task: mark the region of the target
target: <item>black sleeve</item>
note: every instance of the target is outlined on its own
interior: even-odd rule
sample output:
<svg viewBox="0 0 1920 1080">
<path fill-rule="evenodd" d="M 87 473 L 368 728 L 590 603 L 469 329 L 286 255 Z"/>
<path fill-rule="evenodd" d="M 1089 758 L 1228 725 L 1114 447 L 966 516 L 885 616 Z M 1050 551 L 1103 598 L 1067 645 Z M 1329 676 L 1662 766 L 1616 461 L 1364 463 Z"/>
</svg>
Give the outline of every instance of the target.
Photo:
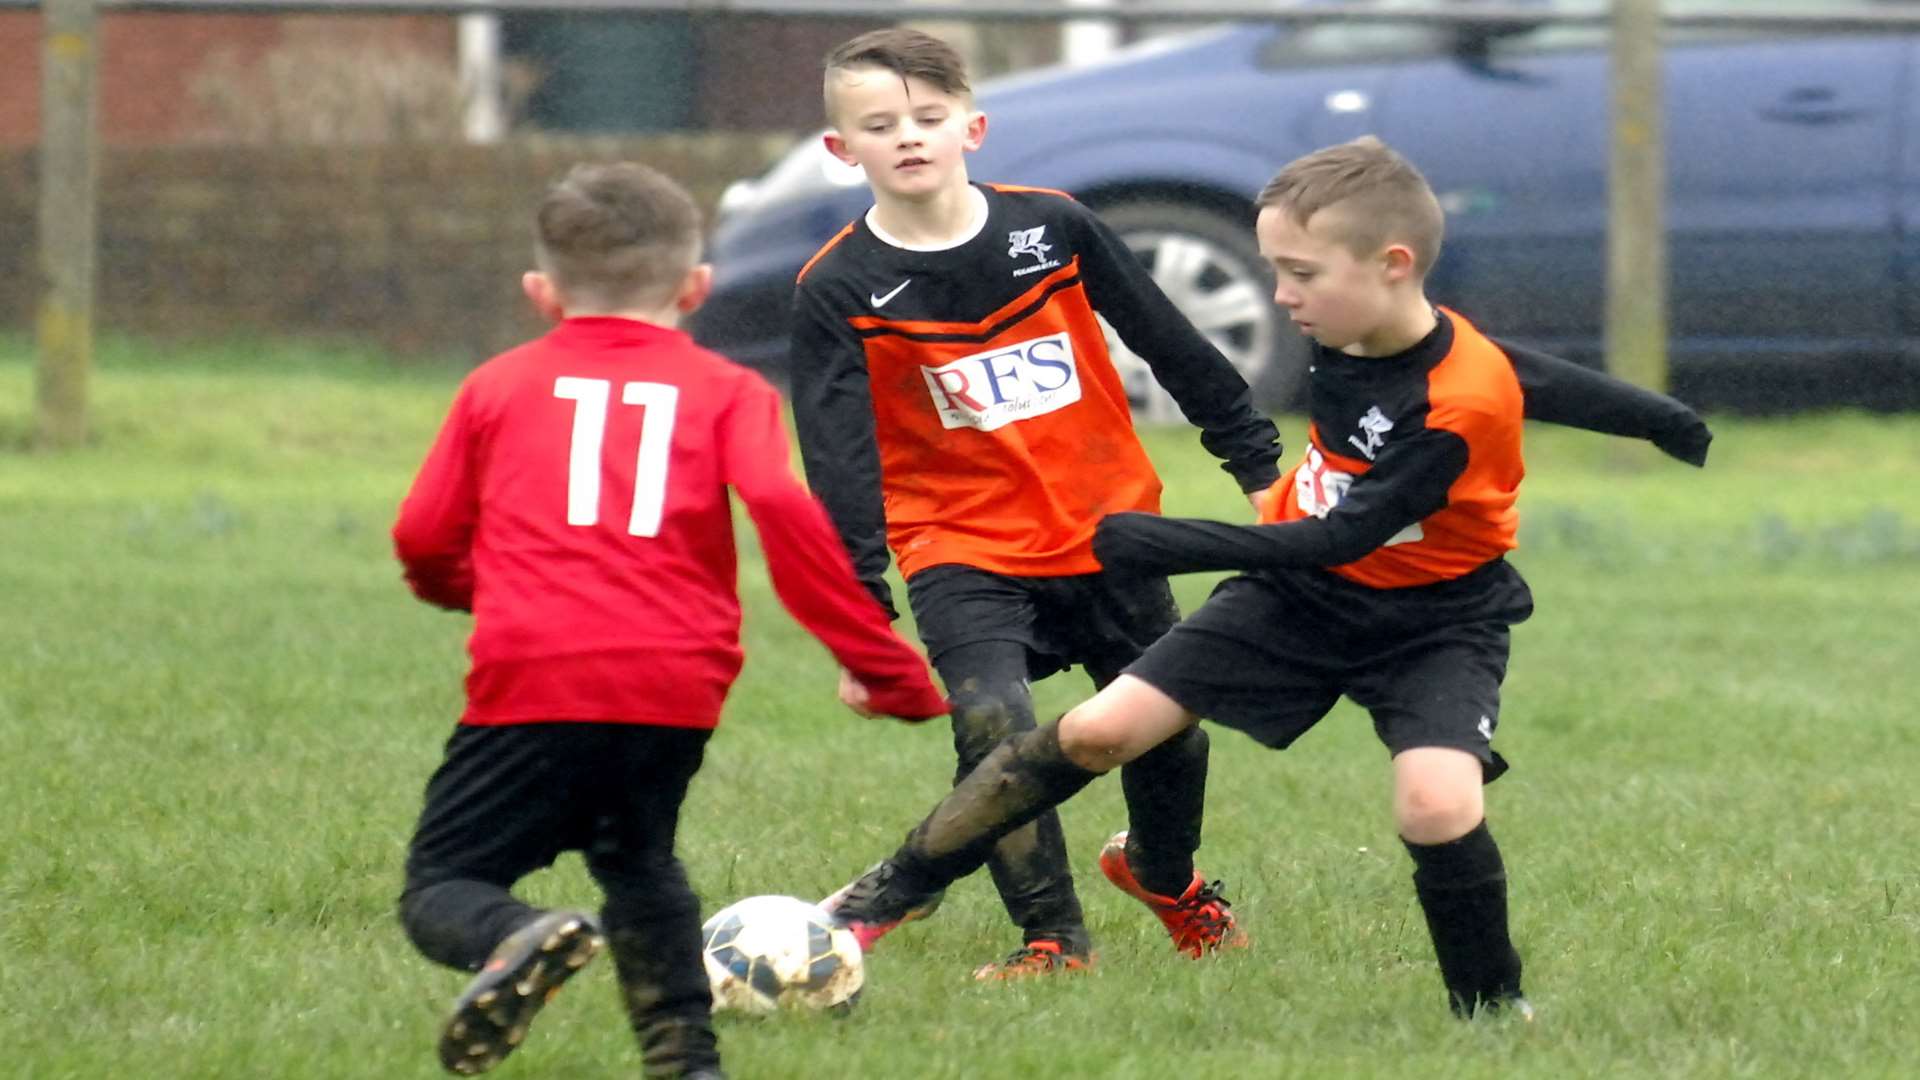
<svg viewBox="0 0 1920 1080">
<path fill-rule="evenodd" d="M 802 286 L 796 290 L 790 353 L 790 387 L 797 437 L 809 486 L 824 505 L 849 554 L 858 579 L 893 619 L 899 617 L 885 575 L 889 563 L 878 447 L 864 351 L 857 337 L 814 291 Z"/>
<path fill-rule="evenodd" d="M 1645 439 L 1669 455 L 1697 467 L 1704 466 L 1713 433 L 1693 410 L 1674 398 L 1632 384 L 1565 359 L 1494 339 L 1494 344 L 1509 357 L 1524 395 L 1525 417 L 1599 433 Z"/>
<path fill-rule="evenodd" d="M 1278 479 L 1279 435 L 1273 421 L 1253 409 L 1251 391 L 1236 369 L 1189 321 L 1163 293 L 1121 239 L 1089 211 L 1075 204 L 1080 228 L 1077 249 L 1082 252 L 1081 271 L 1092 307 L 1112 325 L 1125 344 L 1144 360 L 1190 422 L 1200 428 L 1202 447 L 1219 459 L 1245 492 L 1261 491 Z"/>
<path fill-rule="evenodd" d="M 1130 512 L 1109 515 L 1099 523 L 1092 546 L 1104 568 L 1159 575 L 1207 571 L 1336 566 L 1355 561 L 1386 544 L 1396 534 L 1444 507 L 1449 489 L 1467 467 L 1467 441 L 1451 431 L 1430 428 L 1388 447 L 1370 470 L 1356 478 L 1347 492 L 1324 517 L 1264 525 L 1239 525 Z"/>
</svg>

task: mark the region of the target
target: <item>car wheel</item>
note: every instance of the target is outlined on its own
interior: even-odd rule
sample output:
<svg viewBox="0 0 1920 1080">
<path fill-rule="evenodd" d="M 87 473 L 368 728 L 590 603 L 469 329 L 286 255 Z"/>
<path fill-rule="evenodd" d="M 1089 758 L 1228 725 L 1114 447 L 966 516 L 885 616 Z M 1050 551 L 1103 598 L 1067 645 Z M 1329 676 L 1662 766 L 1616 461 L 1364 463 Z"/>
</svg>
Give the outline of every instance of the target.
<svg viewBox="0 0 1920 1080">
<path fill-rule="evenodd" d="M 1099 213 L 1142 262 L 1162 290 L 1239 371 L 1253 389 L 1255 406 L 1269 411 L 1296 404 L 1307 368 L 1308 344 L 1271 301 L 1270 274 L 1259 255 L 1250 222 L 1239 222 L 1215 210 L 1165 201 L 1137 201 L 1100 208 Z M 1139 420 L 1148 423 L 1178 423 L 1183 417 L 1169 395 L 1153 381 L 1149 368 L 1108 329 L 1109 348 Z"/>
</svg>

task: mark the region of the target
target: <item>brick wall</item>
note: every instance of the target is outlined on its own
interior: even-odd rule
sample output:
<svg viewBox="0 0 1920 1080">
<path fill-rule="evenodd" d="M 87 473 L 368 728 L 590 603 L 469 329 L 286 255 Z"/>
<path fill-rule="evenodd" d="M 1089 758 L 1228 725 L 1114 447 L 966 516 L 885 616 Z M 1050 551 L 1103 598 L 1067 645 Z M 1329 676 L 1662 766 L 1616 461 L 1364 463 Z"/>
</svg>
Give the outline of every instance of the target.
<svg viewBox="0 0 1920 1080">
<path fill-rule="evenodd" d="M 227 61 L 250 66 L 287 41 L 322 34 L 338 40 L 366 40 L 390 47 L 404 46 L 451 63 L 455 53 L 453 20 L 445 16 L 365 16 L 104 12 L 99 21 L 97 65 L 100 138 L 108 144 L 162 144 L 205 137 L 207 119 L 194 97 L 195 82 L 212 66 Z M 0 11 L 0 147 L 30 147 L 38 138 L 43 36 L 40 14 L 30 11 Z"/>
<path fill-rule="evenodd" d="M 726 182 L 762 171 L 791 139 L 785 134 L 529 140 L 494 147 L 378 145 L 361 148 L 157 148 L 108 150 L 103 161 L 99 201 L 100 252 L 96 318 L 102 330 L 172 338 L 259 334 L 372 341 L 400 351 L 492 353 L 539 330 L 519 294 L 518 277 L 530 264 L 530 210 L 547 184 L 577 161 L 639 159 L 685 182 L 710 214 Z M 30 331 L 39 289 L 35 241 L 37 167 L 31 151 L 0 151 L 0 326 Z"/>
</svg>

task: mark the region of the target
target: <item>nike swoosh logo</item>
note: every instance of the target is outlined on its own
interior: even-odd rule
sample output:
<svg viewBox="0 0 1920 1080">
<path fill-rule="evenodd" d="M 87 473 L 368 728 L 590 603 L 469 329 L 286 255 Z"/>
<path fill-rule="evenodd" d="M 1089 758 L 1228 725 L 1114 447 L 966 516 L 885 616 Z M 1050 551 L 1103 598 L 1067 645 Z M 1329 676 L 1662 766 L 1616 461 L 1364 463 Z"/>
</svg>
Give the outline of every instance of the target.
<svg viewBox="0 0 1920 1080">
<path fill-rule="evenodd" d="M 909 285 L 912 279 L 909 278 L 888 292 L 883 295 L 870 293 L 870 301 L 872 306 L 876 308 L 882 307 Z"/>
</svg>

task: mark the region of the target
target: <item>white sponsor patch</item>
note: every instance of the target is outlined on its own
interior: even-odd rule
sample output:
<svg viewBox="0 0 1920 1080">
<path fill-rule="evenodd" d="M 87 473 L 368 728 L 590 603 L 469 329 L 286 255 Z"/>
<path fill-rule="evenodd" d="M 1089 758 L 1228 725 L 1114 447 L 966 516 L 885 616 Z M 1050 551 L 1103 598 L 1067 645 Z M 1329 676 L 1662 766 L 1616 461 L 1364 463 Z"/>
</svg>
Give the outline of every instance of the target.
<svg viewBox="0 0 1920 1080">
<path fill-rule="evenodd" d="M 935 367 L 921 366 L 935 408 L 946 429 L 966 427 L 988 432 L 1016 421 L 1056 411 L 1081 399 L 1081 388 L 1071 342 L 1066 332 L 997 347 Z"/>
<path fill-rule="evenodd" d="M 1296 503 L 1302 511 L 1315 517 L 1324 518 L 1345 496 L 1355 479 L 1354 474 L 1331 468 L 1319 449 L 1310 445 L 1303 463 L 1295 475 L 1294 484 Z M 1420 523 L 1416 522 L 1395 533 L 1382 547 L 1419 541 L 1425 536 Z"/>
</svg>

